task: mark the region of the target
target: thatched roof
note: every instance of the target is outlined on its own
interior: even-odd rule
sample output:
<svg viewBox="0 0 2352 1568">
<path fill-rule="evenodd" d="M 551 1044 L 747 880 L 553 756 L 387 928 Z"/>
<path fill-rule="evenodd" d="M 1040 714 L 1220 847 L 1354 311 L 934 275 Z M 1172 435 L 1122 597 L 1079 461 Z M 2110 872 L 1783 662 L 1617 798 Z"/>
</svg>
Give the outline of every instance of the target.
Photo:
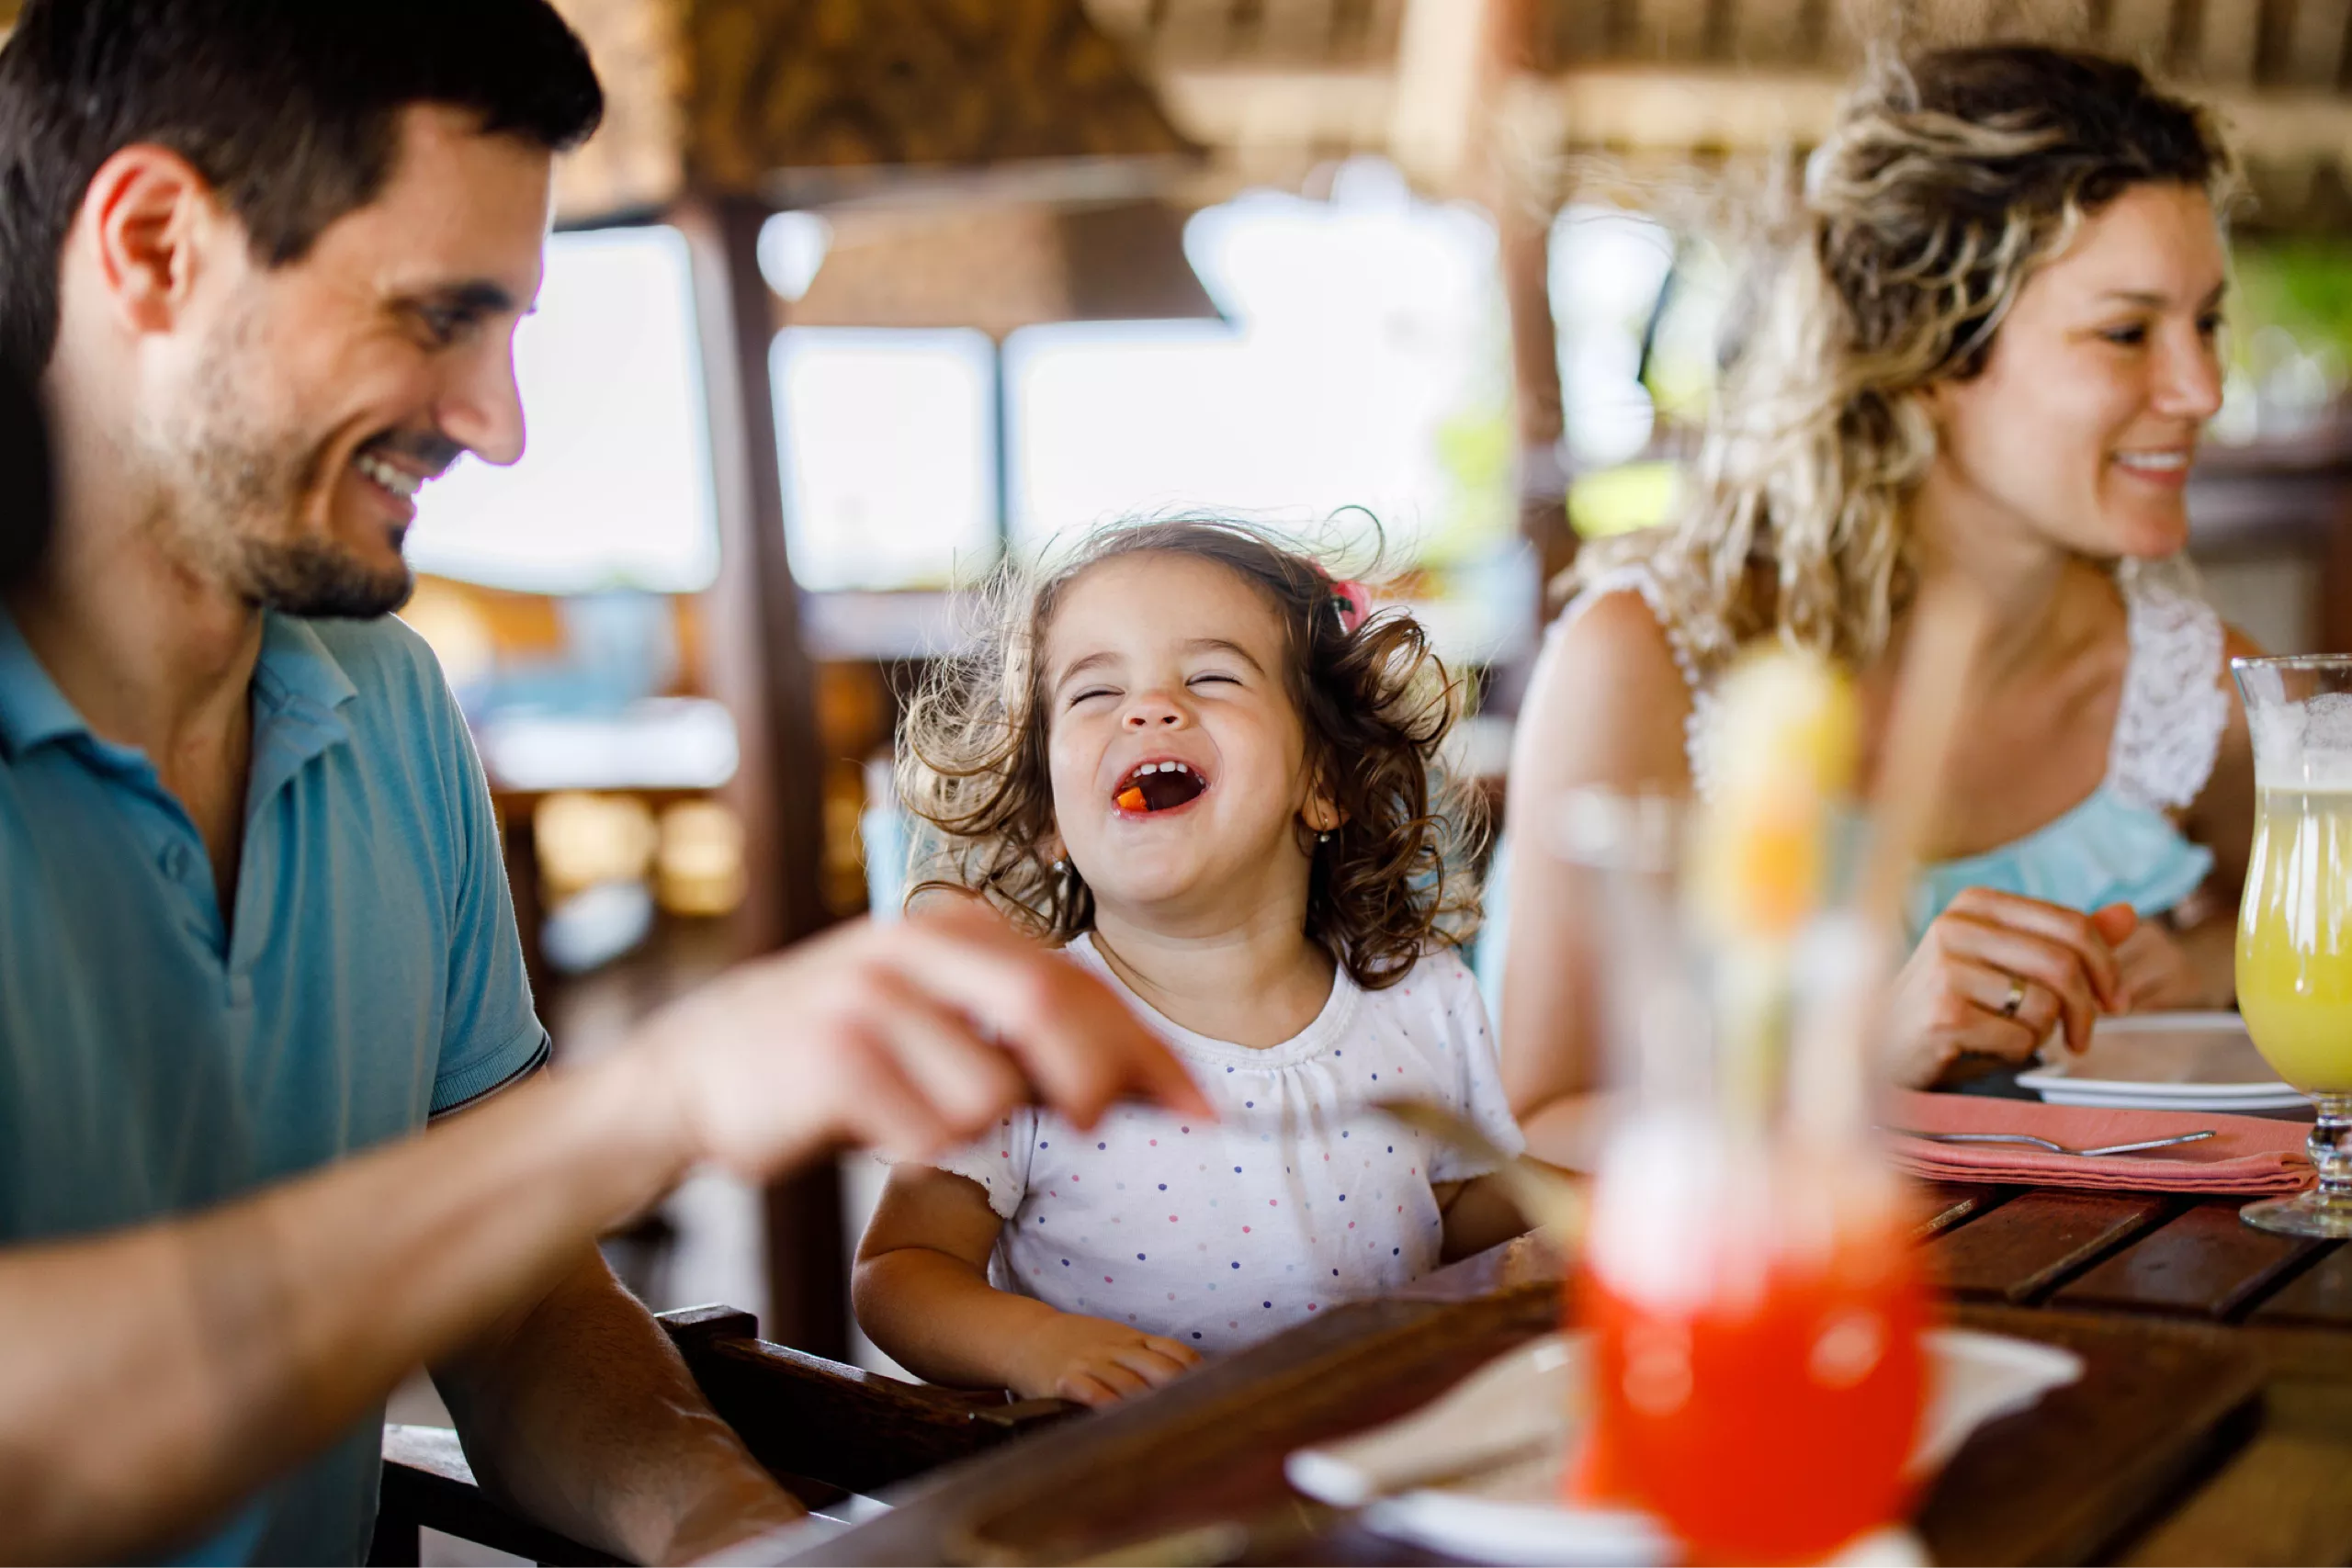
<svg viewBox="0 0 2352 1568">
<path fill-rule="evenodd" d="M 1086 0 L 1094 21 L 1133 52 L 1186 131 L 1261 172 L 1349 152 L 1392 150 L 1418 85 L 1432 75 L 1423 56 L 1451 48 L 1446 30 L 1475 29 L 1501 62 L 1477 85 L 1476 104 L 1500 116 L 1507 138 L 1523 149 L 1666 155 L 1804 149 L 1827 124 L 1843 84 L 1871 49 L 2024 38 L 2085 46 L 2132 59 L 2218 107 L 2245 155 L 2258 200 L 2251 220 L 2267 229 L 2352 229 L 2352 0 Z"/>
<path fill-rule="evenodd" d="M 1395 152 L 1430 184 L 1447 183 L 1472 118 L 1536 150 L 1669 155 L 1804 148 L 1828 120 L 1840 85 L 1871 44 L 2030 37 L 2075 43 L 2132 58 L 2217 105 L 2245 153 L 2259 200 L 2252 221 L 2267 229 L 2352 230 L 2352 0 L 556 0 L 589 40 L 614 98 L 610 129 L 564 172 L 566 216 L 658 207 L 686 189 L 753 194 L 793 204 L 894 182 L 993 171 L 1022 196 L 1134 197 L 1162 190 L 1204 148 L 1229 179 L 1295 176 L 1320 161 L 1362 151 Z M 0 0 L 1 27 L 19 0 Z"/>
</svg>

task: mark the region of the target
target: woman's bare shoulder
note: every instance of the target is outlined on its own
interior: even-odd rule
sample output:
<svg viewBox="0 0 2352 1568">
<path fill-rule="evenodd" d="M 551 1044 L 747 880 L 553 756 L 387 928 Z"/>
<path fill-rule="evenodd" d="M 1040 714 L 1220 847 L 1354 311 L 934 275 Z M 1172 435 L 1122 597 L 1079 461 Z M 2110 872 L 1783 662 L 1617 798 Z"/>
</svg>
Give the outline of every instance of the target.
<svg viewBox="0 0 2352 1568">
<path fill-rule="evenodd" d="M 1513 772 L 1594 783 L 1684 782 L 1690 774 L 1684 741 L 1694 698 L 1672 640 L 1645 595 L 1631 587 L 1606 592 L 1577 607 L 1552 636 L 1536 666 L 1521 711 Z"/>
</svg>

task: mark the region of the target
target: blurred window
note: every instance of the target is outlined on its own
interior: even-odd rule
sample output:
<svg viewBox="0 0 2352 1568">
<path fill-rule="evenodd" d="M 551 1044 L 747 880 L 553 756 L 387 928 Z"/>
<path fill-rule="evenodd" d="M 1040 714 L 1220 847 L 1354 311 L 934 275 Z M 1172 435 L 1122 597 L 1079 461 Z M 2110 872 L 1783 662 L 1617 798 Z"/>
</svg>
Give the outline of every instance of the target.
<svg viewBox="0 0 2352 1568">
<path fill-rule="evenodd" d="M 998 429 L 995 344 L 972 329 L 787 328 L 775 340 L 771 365 L 785 491 L 787 540 L 795 579 L 808 591 L 935 587 L 987 569 L 999 556 Z"/>
<path fill-rule="evenodd" d="M 1005 342 L 1011 535 L 1016 546 L 1037 547 L 1107 518 L 1209 507 L 1343 538 L 1378 518 L 1396 566 L 1482 560 L 1514 537 L 1515 460 L 1509 344 L 1494 228 L 1481 212 L 1417 200 L 1392 166 L 1366 159 L 1344 166 L 1327 201 L 1259 191 L 1195 215 L 1186 231 L 1187 254 L 1230 322 L 1068 323 L 1023 328 Z"/>
<path fill-rule="evenodd" d="M 505 470 L 469 458 L 423 492 L 408 553 L 419 571 L 521 592 L 567 593 L 623 587 L 664 593 L 697 592 L 713 581 L 718 564 L 714 482 L 687 250 L 682 235 L 664 226 L 556 234 L 548 243 L 538 310 L 517 329 L 514 363 L 529 434 L 522 461 Z"/>
<path fill-rule="evenodd" d="M 2341 418 L 2352 373 L 2352 250 L 2336 237 L 2248 236 L 2233 242 L 2231 290 L 2224 305 L 2225 401 L 2210 429 L 2218 439 L 2229 444 L 2301 440 Z"/>
<path fill-rule="evenodd" d="M 1678 233 L 1648 214 L 1606 206 L 1575 203 L 1559 215 L 1549 240 L 1549 291 L 1556 330 L 1564 417 L 1563 456 L 1572 478 L 1569 513 L 1577 532 L 1590 537 L 1651 525 L 1670 513 L 1679 486 L 1675 459 L 1705 423 L 1715 388 L 1732 274 L 1720 250 L 1705 240 Z"/>
</svg>

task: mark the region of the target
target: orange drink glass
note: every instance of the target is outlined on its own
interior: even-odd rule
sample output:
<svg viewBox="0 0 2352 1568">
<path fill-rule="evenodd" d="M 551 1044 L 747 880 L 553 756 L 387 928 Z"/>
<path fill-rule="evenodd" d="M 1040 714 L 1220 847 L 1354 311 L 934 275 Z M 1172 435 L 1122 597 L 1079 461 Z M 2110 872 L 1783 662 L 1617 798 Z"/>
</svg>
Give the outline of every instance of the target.
<svg viewBox="0 0 2352 1568">
<path fill-rule="evenodd" d="M 1922 1336 L 1931 1314 L 1896 1184 L 1878 1171 L 1861 1167 L 1839 1187 L 1804 1189 L 1834 1179 L 1831 1169 L 1750 1171 L 1747 1202 L 1727 1190 L 1699 1213 L 1676 1201 L 1613 1204 L 1604 1196 L 1589 1259 L 1575 1287 L 1576 1311 L 1590 1335 L 1592 1447 L 1574 1484 L 1604 1489 L 1653 1513 L 1701 1562 L 1811 1562 L 1904 1516 L 1910 1498 L 1905 1472 L 1927 1398 Z M 1625 1219 L 1646 1207 L 1649 1239 L 1626 1242 L 1611 1207 Z M 1657 1242 L 1679 1222 L 1697 1222 L 1669 1247 Z"/>
</svg>

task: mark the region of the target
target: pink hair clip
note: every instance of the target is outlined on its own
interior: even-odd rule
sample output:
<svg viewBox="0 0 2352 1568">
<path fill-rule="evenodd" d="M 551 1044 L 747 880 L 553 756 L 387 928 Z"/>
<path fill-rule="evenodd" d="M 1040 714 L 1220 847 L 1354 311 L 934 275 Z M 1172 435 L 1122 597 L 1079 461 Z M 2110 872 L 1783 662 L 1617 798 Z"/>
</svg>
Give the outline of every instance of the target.
<svg viewBox="0 0 2352 1568">
<path fill-rule="evenodd" d="M 1371 597 L 1363 583 L 1354 580 L 1334 581 L 1333 586 L 1334 600 L 1343 632 L 1352 635 L 1361 627 L 1371 612 Z"/>
</svg>

